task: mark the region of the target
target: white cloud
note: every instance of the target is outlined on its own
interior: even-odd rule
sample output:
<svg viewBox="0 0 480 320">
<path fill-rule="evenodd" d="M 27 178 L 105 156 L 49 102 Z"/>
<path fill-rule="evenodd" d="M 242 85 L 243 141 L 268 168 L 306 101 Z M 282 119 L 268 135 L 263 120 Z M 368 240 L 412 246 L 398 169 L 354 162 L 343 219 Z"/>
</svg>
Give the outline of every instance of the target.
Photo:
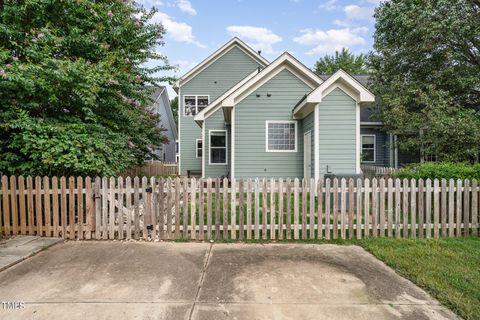
<svg viewBox="0 0 480 320">
<path fill-rule="evenodd" d="M 166 14 L 161 12 L 156 12 L 152 18 L 152 22 L 158 23 L 162 23 L 166 30 L 168 36 L 177 42 L 182 42 L 194 44 L 201 48 L 205 48 L 206 46 L 199 42 L 193 34 L 192 27 L 186 23 L 182 22 L 178 22 Z"/>
<path fill-rule="evenodd" d="M 338 2 L 338 0 L 329 0 L 321 3 L 318 7 L 318 8 L 323 10 L 332 11 L 340 8 L 341 7 L 337 4 Z"/>
<path fill-rule="evenodd" d="M 269 29 L 263 27 L 245 26 L 230 26 L 226 28 L 230 35 L 239 37 L 245 39 L 251 46 L 257 50 L 261 50 L 266 53 L 273 53 L 272 45 L 282 41 L 282 38 L 274 33 Z"/>
<path fill-rule="evenodd" d="M 178 8 L 182 11 L 189 14 L 189 15 L 193 15 L 192 16 L 197 14 L 197 12 L 192 6 L 191 2 L 187 0 L 178 0 L 177 3 Z"/>
<path fill-rule="evenodd" d="M 305 54 L 309 55 L 330 54 L 337 50 L 341 50 L 343 48 L 350 48 L 352 47 L 366 44 L 365 38 L 363 37 L 368 31 L 368 27 L 359 27 L 353 28 L 332 29 L 324 31 L 322 30 L 305 29 L 300 31 L 302 33 L 300 36 L 293 38 L 293 41 L 302 45 L 311 46 L 315 46 Z"/>
<path fill-rule="evenodd" d="M 363 7 L 356 5 L 348 5 L 344 7 L 344 12 L 346 16 L 347 19 L 352 20 L 369 20 L 373 19 L 373 17 L 374 7 Z"/>
</svg>

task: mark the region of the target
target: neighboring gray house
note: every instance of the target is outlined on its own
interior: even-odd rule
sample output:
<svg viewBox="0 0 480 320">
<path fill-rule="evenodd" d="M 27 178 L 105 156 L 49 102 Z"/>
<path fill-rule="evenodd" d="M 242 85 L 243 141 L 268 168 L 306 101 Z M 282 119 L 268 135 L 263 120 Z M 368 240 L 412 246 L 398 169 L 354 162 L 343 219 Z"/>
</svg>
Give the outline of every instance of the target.
<svg viewBox="0 0 480 320">
<path fill-rule="evenodd" d="M 288 53 L 284 53 L 271 63 L 239 39 L 234 38 L 178 80 L 174 88 L 179 96 L 179 170 L 182 175 L 195 174 L 206 177 L 253 178 L 260 177 L 289 178 L 319 178 L 327 174 L 348 175 L 362 174 L 360 166 L 362 161 L 377 165 L 392 165 L 394 150 L 390 150 L 387 143 L 377 144 L 389 138 L 388 134 L 380 140 L 379 124 L 363 118 L 375 101 L 375 97 L 368 89 L 362 78 L 358 79 L 341 70 L 328 77 L 319 77 Z"/>
<path fill-rule="evenodd" d="M 176 144 L 178 137 L 177 129 L 172 112 L 166 87 L 162 86 L 160 87 L 152 87 L 153 92 L 151 97 L 153 101 L 152 106 L 153 111 L 160 115 L 160 120 L 159 127 L 166 129 L 167 130 L 162 133 L 167 137 L 169 142 L 161 145 L 155 152 L 160 161 L 176 162 Z"/>
</svg>

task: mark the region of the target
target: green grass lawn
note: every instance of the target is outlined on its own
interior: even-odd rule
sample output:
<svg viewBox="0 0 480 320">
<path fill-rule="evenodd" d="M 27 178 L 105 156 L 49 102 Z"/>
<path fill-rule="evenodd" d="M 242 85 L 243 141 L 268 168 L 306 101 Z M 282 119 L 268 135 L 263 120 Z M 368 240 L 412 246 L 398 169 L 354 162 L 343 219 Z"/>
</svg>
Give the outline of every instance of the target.
<svg viewBox="0 0 480 320">
<path fill-rule="evenodd" d="M 423 288 L 442 303 L 465 319 L 480 319 L 480 238 L 445 239 L 437 240 L 380 239 L 371 238 L 357 242 L 363 247 L 402 275 Z"/>
</svg>

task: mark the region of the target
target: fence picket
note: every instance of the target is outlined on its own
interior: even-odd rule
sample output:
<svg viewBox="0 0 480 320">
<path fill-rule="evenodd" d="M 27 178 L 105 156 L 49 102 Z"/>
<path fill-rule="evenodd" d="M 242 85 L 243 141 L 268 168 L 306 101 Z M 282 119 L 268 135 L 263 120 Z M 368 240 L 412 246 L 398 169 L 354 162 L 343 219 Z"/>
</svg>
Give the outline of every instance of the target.
<svg viewBox="0 0 480 320">
<path fill-rule="evenodd" d="M 172 229 L 173 210 L 174 196 L 173 185 L 172 180 L 169 176 L 166 180 L 167 181 L 166 188 L 167 186 L 166 193 L 166 207 L 165 211 L 166 217 L 166 237 L 169 241 L 173 238 Z"/>
<path fill-rule="evenodd" d="M 457 203 L 456 210 L 456 236 L 459 237 L 461 236 L 461 230 L 462 210 L 462 182 L 459 178 L 457 181 L 456 200 L 456 205 Z"/>
<path fill-rule="evenodd" d="M 124 188 L 123 181 L 123 177 L 118 177 L 118 229 L 118 239 L 123 241 L 124 237 L 124 208 L 125 208 L 123 204 L 124 203 L 123 198 L 124 200 L 124 191 L 123 186 Z M 88 192 L 86 196 L 88 197 Z M 88 217 L 87 219 L 87 224 L 88 222 Z"/>
<path fill-rule="evenodd" d="M 470 191 L 470 182 L 468 179 L 464 180 L 464 188 L 463 217 L 463 236 L 465 237 L 469 236 L 470 221 L 469 216 L 470 218 L 470 205 L 469 207 L 470 202 L 469 200 L 470 194 L 469 189 Z"/>
<path fill-rule="evenodd" d="M 346 182 L 345 178 L 341 178 L 341 195 L 340 204 L 341 202 L 340 209 L 340 224 L 341 222 L 340 229 L 340 233 L 341 239 L 345 239 L 346 237 L 345 230 L 346 210 Z"/>
<path fill-rule="evenodd" d="M 247 203 L 246 214 L 247 214 L 246 219 L 247 223 L 246 237 L 249 241 L 250 240 L 252 236 L 252 200 L 251 198 L 252 194 L 251 183 L 251 179 L 247 179 Z"/>
<path fill-rule="evenodd" d="M 309 232 L 309 239 L 315 239 L 315 192 L 316 188 L 315 181 L 314 179 L 310 179 L 310 185 L 309 183 L 310 188 L 309 193 L 309 198 L 310 202 L 309 209 L 310 216 L 309 217 L 309 227 L 310 225 Z"/>
<path fill-rule="evenodd" d="M 275 219 L 276 215 L 275 202 L 276 197 L 275 196 L 276 191 L 275 184 L 275 179 L 271 179 L 270 182 L 270 239 L 273 240 L 275 239 Z"/>
<path fill-rule="evenodd" d="M 189 217 L 188 210 L 188 200 L 189 190 L 188 186 L 189 186 L 187 177 L 185 177 L 183 181 L 183 231 L 183 239 L 188 239 L 188 227 L 189 223 L 188 218 Z M 194 229 L 190 232 L 195 233 Z"/>
<path fill-rule="evenodd" d="M 175 178 L 175 239 L 180 239 L 180 228 L 181 224 L 180 217 L 181 210 L 180 205 L 181 187 L 180 182 L 180 178 L 176 177 L 178 178 Z"/>
<path fill-rule="evenodd" d="M 220 237 L 220 202 L 220 179 L 218 178 L 216 179 L 215 180 L 215 204 L 216 202 L 215 209 L 215 238 L 217 241 Z"/>
<path fill-rule="evenodd" d="M 410 200 L 411 204 L 410 205 L 410 237 L 412 238 L 416 238 L 416 230 L 417 226 L 416 221 L 416 212 L 417 214 L 416 205 L 416 183 L 415 179 L 411 179 L 410 196 Z"/>
<path fill-rule="evenodd" d="M 19 175 L 18 179 L 19 195 L 19 199 L 20 227 L 20 231 L 22 235 L 25 235 L 27 231 L 27 217 L 25 201 L 25 186 L 24 177 Z M 53 210 L 58 210 L 58 203 L 54 203 L 53 206 Z M 52 177 L 52 184 L 54 180 L 56 183 L 56 177 Z M 57 236 L 54 231 L 53 237 Z"/>
<path fill-rule="evenodd" d="M 259 187 L 260 183 L 258 177 L 255 181 L 254 186 L 254 237 L 256 241 L 260 238 L 259 227 L 260 222 L 259 211 L 260 202 L 259 198 L 260 190 L 259 192 Z"/>
<path fill-rule="evenodd" d="M 84 237 L 83 231 L 84 221 L 84 212 L 83 189 L 83 177 L 77 177 L 77 203 L 78 221 L 77 226 L 78 224 L 78 229 L 77 238 L 81 241 Z M 45 200 L 49 199 L 49 193 L 47 193 L 48 187 L 48 178 L 44 180 Z M 45 226 L 47 229 L 47 220 L 50 225 L 50 216 L 47 217 L 47 210 L 45 210 Z M 47 205 L 44 207 L 47 208 Z M 49 204 L 48 207 L 49 209 Z"/>
<path fill-rule="evenodd" d="M 267 239 L 267 224 L 268 218 L 267 195 L 268 191 L 267 186 L 267 180 L 264 178 L 262 181 L 262 239 L 265 240 Z"/>
<path fill-rule="evenodd" d="M 431 224 L 432 210 L 431 212 L 432 204 L 432 198 L 431 200 L 432 194 L 432 184 L 430 179 L 427 179 L 426 182 L 425 206 L 425 215 L 426 233 L 426 237 L 427 239 L 431 238 L 432 228 L 431 229 Z"/>
<path fill-rule="evenodd" d="M 478 181 L 474 179 L 473 181 L 472 179 L 472 195 L 471 199 L 472 209 L 471 215 L 472 213 L 472 236 L 478 236 L 478 194 L 479 196 L 478 189 Z"/>
<path fill-rule="evenodd" d="M 331 190 L 330 185 L 331 181 L 328 177 L 325 181 L 325 239 L 329 240 L 331 237 L 331 215 L 330 211 L 331 199 Z"/>
<path fill-rule="evenodd" d="M 284 187 L 283 185 L 284 181 L 283 179 L 279 179 L 278 190 L 278 239 L 281 240 L 283 239 L 283 231 L 284 207 L 284 203 L 283 205 L 284 199 L 284 193 L 283 191 Z"/>
<path fill-rule="evenodd" d="M 338 192 L 338 187 L 339 189 L 338 182 L 338 178 L 334 178 L 333 183 L 333 233 L 333 239 L 337 239 L 338 237 L 338 212 L 339 214 L 338 203 L 339 199 Z"/>
<path fill-rule="evenodd" d="M 380 200 L 379 207 L 379 236 L 384 238 L 385 234 L 385 184 L 385 179 L 381 177 L 379 187 L 379 202 Z"/>
<path fill-rule="evenodd" d="M 11 227 L 13 235 L 17 235 L 19 233 L 18 226 L 19 226 L 18 219 L 17 204 L 18 204 L 17 200 L 17 196 L 16 192 L 17 188 L 16 177 L 11 175 L 10 180 L 10 195 L 11 217 L 11 222 L 12 226 Z M 47 232 L 45 236 L 50 236 Z M 1 232 L 1 227 L 0 229 L 0 234 Z"/>
<path fill-rule="evenodd" d="M 364 237 L 367 238 L 370 236 L 369 228 L 370 224 L 370 218 L 369 220 L 370 212 L 370 181 L 369 179 L 365 179 L 364 194 Z"/>
<path fill-rule="evenodd" d="M 362 237 L 362 179 L 358 178 L 357 180 L 356 195 L 357 200 L 356 221 L 356 235 L 357 239 L 361 239 Z"/>
<path fill-rule="evenodd" d="M 230 210 L 231 214 L 230 221 L 231 225 L 230 230 L 230 236 L 232 240 L 236 239 L 237 214 L 236 200 L 237 196 L 236 187 L 236 180 L 232 178 L 231 183 L 231 191 L 232 189 L 231 198 Z"/>
<path fill-rule="evenodd" d="M 205 202 L 205 180 L 199 179 L 200 186 L 199 207 L 199 216 L 198 227 L 199 225 L 198 240 L 203 241 L 205 236 L 204 227 L 204 223 L 205 219 L 204 217 L 205 213 L 204 208 L 205 210 L 204 200 Z M 212 239 L 212 197 L 211 179 L 209 178 L 207 181 L 207 238 L 208 240 Z"/>
<path fill-rule="evenodd" d="M 291 181 L 289 177 L 286 181 L 286 237 L 289 241 L 291 238 L 291 185 Z"/>
<path fill-rule="evenodd" d="M 228 179 L 224 177 L 223 182 L 223 239 L 228 239 L 228 227 L 229 223 L 228 216 L 228 205 L 229 201 L 228 194 Z"/>
<path fill-rule="evenodd" d="M 408 179 L 404 179 L 403 182 L 403 233 L 403 238 L 407 238 L 408 236 L 408 219 L 409 199 L 409 183 Z"/>
<path fill-rule="evenodd" d="M 131 187 L 132 187 L 131 182 L 131 177 L 127 176 L 125 180 L 125 185 L 126 185 L 125 189 L 126 209 L 127 209 L 126 214 L 126 240 L 130 240 L 132 236 L 132 213 L 131 196 L 132 192 Z"/>
<path fill-rule="evenodd" d="M 349 208 L 348 221 L 349 239 L 353 239 L 354 227 L 354 210 L 355 204 L 354 185 L 354 181 L 351 177 L 349 180 L 348 194 L 349 196 L 349 203 L 348 210 Z"/>
<path fill-rule="evenodd" d="M 191 239 L 195 239 L 197 237 L 196 234 L 196 202 L 197 186 L 197 182 L 195 178 L 192 178 L 190 183 L 191 185 L 191 209 L 190 207 L 191 213 Z M 201 188 L 203 186 L 203 182 L 201 180 L 200 182 Z M 203 206 L 203 200 L 199 205 Z M 199 235 L 201 231 L 203 234 L 203 230 L 199 230 Z M 203 188 L 200 192 L 203 193 Z M 163 229 L 163 224 L 162 227 Z"/>
<path fill-rule="evenodd" d="M 378 202 L 379 204 L 378 197 L 378 186 L 377 188 L 378 181 L 375 177 L 372 180 L 372 196 L 371 200 L 372 204 L 371 220 L 372 228 L 372 233 L 373 237 L 377 237 L 378 233 L 378 216 L 379 218 L 378 209 Z"/>
<path fill-rule="evenodd" d="M 395 234 L 396 238 L 400 238 L 401 236 L 401 184 L 401 180 L 397 178 L 396 180 L 395 178 Z"/>
<path fill-rule="evenodd" d="M 423 179 L 419 179 L 418 182 L 418 235 L 420 239 L 424 239 L 424 183 Z"/>
<path fill-rule="evenodd" d="M 302 182 L 302 188 L 301 193 L 302 204 L 301 208 L 302 208 L 301 229 L 301 238 L 306 240 L 307 236 L 307 208 L 308 204 L 307 197 L 307 181 L 306 179 L 302 179 L 301 184 Z"/>
<path fill-rule="evenodd" d="M 442 179 L 441 182 L 441 233 L 443 237 L 447 237 L 447 183 L 446 179 Z"/>
<path fill-rule="evenodd" d="M 294 227 L 294 239 L 299 239 L 299 182 L 298 178 L 295 178 L 294 183 Z"/>
<path fill-rule="evenodd" d="M 39 236 L 43 236 L 43 220 L 42 199 L 41 193 L 42 189 L 42 184 L 41 177 L 37 176 L 35 178 L 35 217 L 37 230 L 36 233 Z M 70 228 L 74 228 L 74 222 L 70 224 Z M 71 211 L 75 208 L 70 205 L 70 209 Z M 70 201 L 73 201 L 71 200 L 72 196 L 70 196 Z M 75 239 L 71 237 L 70 235 L 70 239 Z M 73 195 L 73 190 L 71 192 Z"/>
<path fill-rule="evenodd" d="M 94 212 L 94 197 L 92 193 L 92 185 L 91 178 L 86 176 L 85 181 L 85 186 L 86 192 L 85 196 L 86 210 L 86 224 L 85 238 L 89 240 L 92 239 L 92 233 L 94 226 L 95 221 L 94 220 L 95 215 Z M 54 192 L 53 197 L 55 197 L 55 193 Z M 54 207 L 55 209 L 55 204 Z"/>
<path fill-rule="evenodd" d="M 8 179 L 6 175 L 3 175 L 1 181 L 2 179 L 2 194 L 3 214 L 3 218 L 4 224 L 3 222 L 4 233 L 6 236 L 10 235 L 10 212 L 9 199 L 8 192 L 9 194 L 8 185 Z M 1 217 L 0 215 L 0 219 L 1 221 Z"/>
<path fill-rule="evenodd" d="M 434 220 L 433 224 L 434 228 L 434 237 L 435 239 L 439 238 L 439 223 L 440 225 L 439 216 L 440 205 L 439 200 L 439 183 L 438 179 L 434 179 L 434 193 L 433 202 Z"/>
<path fill-rule="evenodd" d="M 133 239 L 138 240 L 140 236 L 140 216 L 139 218 L 140 212 L 140 200 L 139 185 L 140 181 L 138 176 L 137 175 L 134 179 L 133 187 L 134 197 L 133 199 L 134 203 L 133 202 L 134 210 L 133 214 L 134 222 L 134 226 Z"/>
<path fill-rule="evenodd" d="M 116 182 L 114 177 L 110 177 L 109 182 L 108 203 L 109 207 L 108 218 L 108 238 L 111 239 L 115 239 L 115 194 Z M 146 209 L 144 204 L 144 217 L 145 215 L 145 209 Z"/>
<path fill-rule="evenodd" d="M 317 185 L 317 239 L 323 239 L 323 179 L 319 179 Z"/>
<path fill-rule="evenodd" d="M 102 208 L 101 187 L 101 180 L 98 176 L 97 178 L 96 176 L 94 185 L 95 203 L 95 238 L 98 240 L 102 239 L 101 238 L 101 226 Z M 62 193 L 62 204 L 63 202 L 63 191 Z M 63 188 L 60 189 L 63 190 Z"/>
<path fill-rule="evenodd" d="M 75 191 L 75 178 L 73 177 L 69 177 L 68 185 L 69 195 L 69 199 L 68 226 L 68 235 L 70 240 L 76 239 L 75 238 L 75 210 L 76 212 L 75 194 L 74 189 Z"/>
<path fill-rule="evenodd" d="M 245 197 L 244 188 L 244 180 L 240 178 L 239 185 L 239 212 L 238 216 L 239 224 L 239 230 L 238 239 L 243 241 L 244 237 L 244 220 L 245 212 L 244 214 L 245 204 L 245 200 L 244 195 Z"/>
<path fill-rule="evenodd" d="M 387 182 L 387 236 L 389 237 L 393 237 L 393 231 L 392 227 L 393 219 L 393 181 L 390 177 Z"/>
<path fill-rule="evenodd" d="M 212 182 L 210 178 L 208 178 L 207 183 L 207 235 L 207 239 L 212 239 L 212 213 L 213 215 L 212 208 Z M 202 216 L 200 219 L 202 227 L 201 228 L 203 233 L 203 213 Z M 200 201 L 202 207 L 203 205 L 203 201 L 204 200 Z M 203 239 L 203 235 L 202 235 L 200 239 Z M 203 208 L 202 211 L 203 212 Z"/>
</svg>

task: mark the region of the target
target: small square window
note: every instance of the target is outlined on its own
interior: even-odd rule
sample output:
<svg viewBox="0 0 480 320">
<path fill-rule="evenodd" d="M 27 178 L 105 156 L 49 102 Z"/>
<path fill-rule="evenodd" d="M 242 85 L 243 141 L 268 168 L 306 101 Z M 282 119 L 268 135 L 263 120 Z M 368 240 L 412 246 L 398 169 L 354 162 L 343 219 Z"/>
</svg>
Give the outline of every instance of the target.
<svg viewBox="0 0 480 320">
<path fill-rule="evenodd" d="M 267 121 L 267 151 L 282 152 L 296 152 L 296 143 L 297 129 L 295 121 Z"/>
</svg>

